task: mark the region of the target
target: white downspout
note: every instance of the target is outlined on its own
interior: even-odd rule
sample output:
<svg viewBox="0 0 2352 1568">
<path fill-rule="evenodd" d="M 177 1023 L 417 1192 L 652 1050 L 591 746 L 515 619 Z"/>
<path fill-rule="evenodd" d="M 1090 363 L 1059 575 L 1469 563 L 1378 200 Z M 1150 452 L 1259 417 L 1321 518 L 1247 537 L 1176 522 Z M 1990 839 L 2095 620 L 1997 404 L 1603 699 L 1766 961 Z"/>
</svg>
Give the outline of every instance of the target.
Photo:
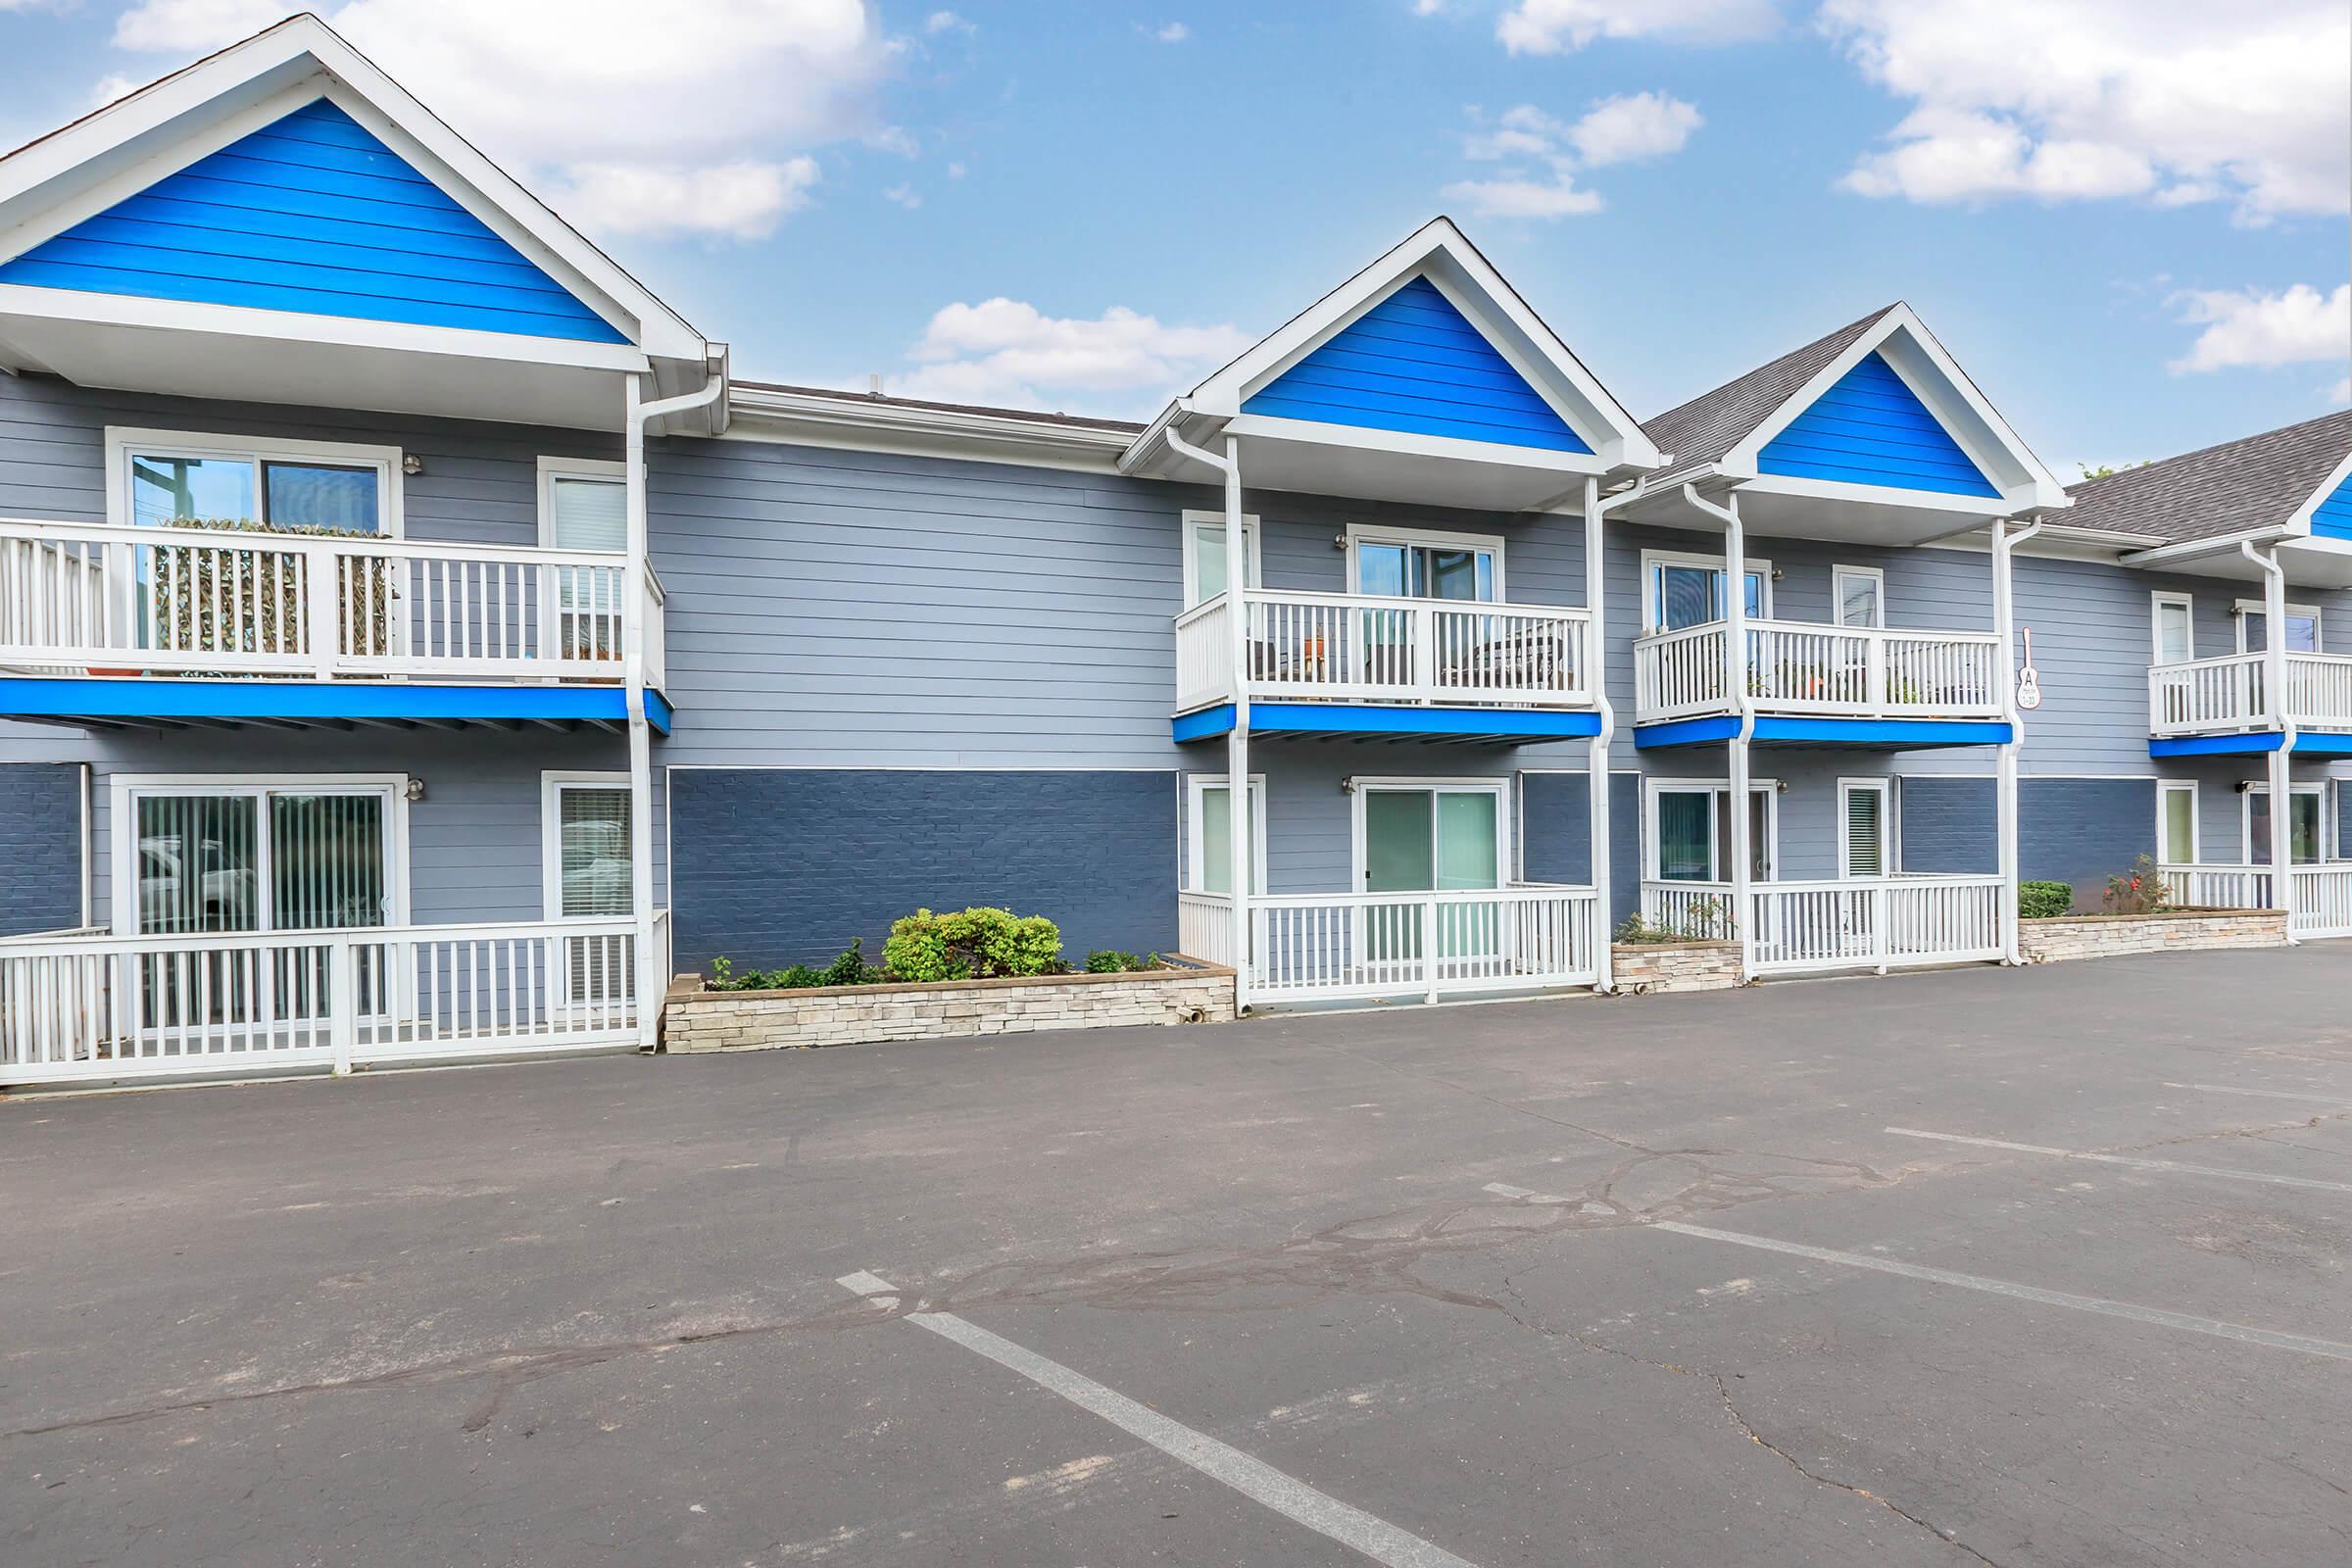
<svg viewBox="0 0 2352 1568">
<path fill-rule="evenodd" d="M 1229 883 L 1233 905 L 1232 963 L 1235 970 L 1235 1008 L 1237 1016 L 1247 1013 L 1250 1003 L 1248 988 L 1252 932 L 1249 897 L 1253 868 L 1255 834 L 1249 785 L 1250 741 L 1248 555 L 1244 534 L 1242 486 L 1238 437 L 1227 436 L 1222 457 L 1188 443 L 1171 428 L 1163 432 L 1172 452 L 1220 471 L 1223 478 L 1228 626 L 1230 630 L 1229 678 L 1234 717 L 1228 736 L 1227 786 L 1229 835 Z"/>
<path fill-rule="evenodd" d="M 1756 715 L 1748 679 L 1744 589 L 1744 531 L 1736 489 L 1721 507 L 1702 498 L 1693 484 L 1684 484 L 1684 496 L 1690 505 L 1722 521 L 1726 528 L 1726 679 L 1739 728 L 1727 744 L 1727 785 L 1733 864 L 1731 868 L 1733 918 L 1740 947 L 1740 982 L 1752 981 L 1755 916 L 1752 901 L 1752 837 L 1749 794 L 1750 751 Z"/>
<path fill-rule="evenodd" d="M 623 668 L 629 750 L 631 884 L 631 908 L 635 926 L 635 981 L 640 1049 L 650 1051 L 657 1047 L 662 1006 L 670 976 L 660 972 L 654 903 L 650 734 L 646 698 L 645 607 L 648 595 L 649 534 L 644 431 L 653 420 L 711 404 L 725 391 L 726 377 L 713 371 L 702 391 L 651 403 L 642 402 L 638 375 L 624 374 L 625 558 L 622 596 Z"/>
<path fill-rule="evenodd" d="M 2003 709 L 2012 738 L 2000 746 L 1997 756 L 1996 798 L 1997 865 L 2005 887 L 2000 915 L 2002 963 L 2013 966 L 2022 964 L 2022 930 L 2020 920 L 2021 873 L 2019 840 L 2019 766 L 2024 735 L 2022 712 L 2016 702 L 2018 672 L 2016 649 L 2013 574 L 2013 549 L 2041 531 L 2044 522 L 2037 518 L 2016 534 L 2010 534 L 2006 517 L 1992 519 L 1994 616 L 2002 663 Z"/>
<path fill-rule="evenodd" d="M 2300 945 L 2295 933 L 2295 893 L 2293 872 L 2291 760 L 2299 735 L 2288 699 L 2284 571 L 2273 552 L 2259 553 L 2251 541 L 2240 541 L 2241 553 L 2264 573 L 2266 707 L 2280 729 L 2280 744 L 2269 758 L 2271 805 L 2271 852 L 2276 903 L 2286 914 L 2288 945 Z"/>
</svg>

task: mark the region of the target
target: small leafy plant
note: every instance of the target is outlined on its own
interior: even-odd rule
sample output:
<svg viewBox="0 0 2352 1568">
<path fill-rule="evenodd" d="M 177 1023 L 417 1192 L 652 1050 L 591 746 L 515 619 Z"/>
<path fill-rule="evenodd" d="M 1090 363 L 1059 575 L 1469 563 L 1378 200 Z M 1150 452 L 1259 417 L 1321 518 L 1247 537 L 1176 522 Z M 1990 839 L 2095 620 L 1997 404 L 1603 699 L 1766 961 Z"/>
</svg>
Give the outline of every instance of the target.
<svg viewBox="0 0 2352 1568">
<path fill-rule="evenodd" d="M 1084 966 L 1087 973 L 1102 973 L 1138 972 L 1163 968 L 1164 964 L 1157 954 L 1138 955 L 1117 950 L 1098 950 L 1089 954 Z"/>
<path fill-rule="evenodd" d="M 873 984 L 885 978 L 882 970 L 863 962 L 861 938 L 854 940 L 846 951 L 822 970 L 800 962 L 774 970 L 748 969 L 738 973 L 729 957 L 714 957 L 707 989 L 713 991 L 790 990 L 841 985 Z"/>
<path fill-rule="evenodd" d="M 1729 924 L 1727 901 L 1707 899 L 1690 902 L 1681 916 L 1650 920 L 1639 912 L 1630 915 L 1615 931 L 1613 941 L 1631 945 L 1651 945 L 1715 939 L 1727 933 Z"/>
<path fill-rule="evenodd" d="M 174 541 L 166 536 L 146 548 L 153 635 L 157 647 L 173 651 L 295 654 L 314 652 L 310 638 L 324 635 L 344 654 L 378 657 L 392 652 L 389 618 L 397 594 L 396 564 L 389 558 L 351 557 L 338 564 L 316 558 L 307 569 L 337 572 L 331 589 L 339 626 L 311 628 L 304 576 L 292 552 L 271 550 L 265 542 L 249 546 Z M 371 533 L 315 525 L 284 526 L 241 518 L 201 519 L 184 517 L 170 520 L 170 529 L 312 538 L 370 539 Z"/>
<path fill-rule="evenodd" d="M 2062 881 L 2037 880 L 2020 882 L 2019 911 L 2022 918 L 2053 918 L 2068 914 L 2073 908 L 2074 890 L 2071 884 Z"/>
<path fill-rule="evenodd" d="M 1057 925 L 1042 916 L 1019 917 L 1003 908 L 980 906 L 939 914 L 924 908 L 894 923 L 884 949 L 885 967 L 891 978 L 912 982 L 1026 976 L 1066 971 L 1060 960 L 1061 939 Z"/>
<path fill-rule="evenodd" d="M 2136 858 L 2129 871 L 2110 877 L 2102 899 L 2103 907 L 2109 912 L 2123 914 L 2143 914 L 2160 912 L 2169 907 L 2166 882 L 2152 857 L 2144 854 Z"/>
</svg>

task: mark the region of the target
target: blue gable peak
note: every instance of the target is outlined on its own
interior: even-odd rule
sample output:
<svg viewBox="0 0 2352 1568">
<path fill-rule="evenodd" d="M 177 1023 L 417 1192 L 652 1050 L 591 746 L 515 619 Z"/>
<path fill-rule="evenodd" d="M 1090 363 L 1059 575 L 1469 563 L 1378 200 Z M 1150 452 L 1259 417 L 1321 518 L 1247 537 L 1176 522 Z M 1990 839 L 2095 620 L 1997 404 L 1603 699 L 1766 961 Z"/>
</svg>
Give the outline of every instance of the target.
<svg viewBox="0 0 2352 1568">
<path fill-rule="evenodd" d="M 1808 407 L 1758 453 L 1760 473 L 1996 499 L 2001 494 L 1882 355 L 1874 349 Z"/>
<path fill-rule="evenodd" d="M 341 109 L 322 97 L 187 167 L 0 266 L 0 283 L 609 343 L 627 338 Z"/>
<path fill-rule="evenodd" d="M 2352 476 L 2346 476 L 2315 510 L 2311 521 L 2311 532 L 2317 536 L 2352 542 Z"/>
<path fill-rule="evenodd" d="M 1592 448 L 1428 278 L 1416 274 L 1242 404 L 1245 414 L 1587 455 Z"/>
</svg>

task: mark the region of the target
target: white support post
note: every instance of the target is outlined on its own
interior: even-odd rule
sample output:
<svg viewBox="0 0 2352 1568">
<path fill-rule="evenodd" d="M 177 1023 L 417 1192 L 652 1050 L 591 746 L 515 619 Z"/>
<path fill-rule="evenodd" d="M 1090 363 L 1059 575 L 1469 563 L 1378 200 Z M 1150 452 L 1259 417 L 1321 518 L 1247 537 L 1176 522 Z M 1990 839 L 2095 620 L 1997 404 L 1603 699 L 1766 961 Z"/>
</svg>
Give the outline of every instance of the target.
<svg viewBox="0 0 2352 1568">
<path fill-rule="evenodd" d="M 341 597 L 338 581 L 338 557 L 330 550 L 318 548 L 299 551 L 306 581 L 306 612 L 314 678 L 323 681 L 333 679 L 342 635 Z M 254 600 L 258 609 L 262 601 L 258 579 L 260 568 L 257 557 L 251 567 L 257 578 Z"/>
<path fill-rule="evenodd" d="M 1229 872 L 1234 907 L 1233 964 L 1236 971 L 1235 1004 L 1237 1015 L 1248 1006 L 1248 983 L 1255 942 L 1250 902 L 1255 835 L 1250 788 L 1250 675 L 1251 635 L 1239 439 L 1228 435 L 1223 459 L 1224 539 L 1228 595 L 1234 720 L 1228 739 L 1227 788 L 1230 860 Z"/>
<path fill-rule="evenodd" d="M 1589 841 L 1589 879 L 1595 891 L 1592 917 L 1596 992 L 1613 992 L 1613 955 L 1610 933 L 1613 910 L 1609 766 L 1614 727 L 1613 709 L 1606 692 L 1607 658 L 1604 625 L 1605 582 L 1604 514 L 1597 478 L 1587 478 L 1584 497 L 1585 565 L 1585 598 L 1589 615 L 1584 659 L 1577 677 L 1592 693 L 1600 727 L 1588 745 Z"/>
<path fill-rule="evenodd" d="M 625 529 L 621 620 L 630 803 L 631 909 L 635 929 L 633 978 L 640 1050 L 652 1051 L 658 1043 L 661 1006 L 669 977 L 657 973 L 652 864 L 652 804 L 649 719 L 647 715 L 644 648 L 647 556 L 649 537 L 645 439 L 647 416 L 636 374 L 624 374 L 624 459 Z"/>
<path fill-rule="evenodd" d="M 1726 524 L 1726 679 L 1740 724 L 1728 744 L 1728 774 L 1733 907 L 1740 953 L 1741 981 L 1752 979 L 1757 918 L 1752 897 L 1752 839 L 1749 790 L 1753 705 L 1749 684 L 1745 599 L 1744 529 L 1740 513 L 1740 497 L 1736 490 L 1726 498 L 1723 514 Z"/>
<path fill-rule="evenodd" d="M 2298 736 L 2289 699 L 2285 625 L 2286 610 L 2284 572 L 2274 551 L 2259 555 L 2249 543 L 2240 546 L 2265 573 L 2264 676 L 2267 716 L 2279 733 L 2278 746 L 2268 755 L 2271 858 L 2276 903 L 2285 912 L 2288 944 L 2296 944 L 2296 893 L 2293 852 L 2292 756 Z"/>
<path fill-rule="evenodd" d="M 1998 748 L 1996 765 L 1996 864 L 2004 885 L 1997 922 L 2003 964 L 2017 965 L 2023 962 L 2020 917 L 2019 763 L 2023 740 L 2022 714 L 2016 704 L 2018 677 L 2013 579 L 2014 543 L 2039 530 L 2037 521 L 2016 536 L 2010 533 L 2007 517 L 1991 518 L 1994 620 L 1998 640 L 2003 708 L 2011 737 Z"/>
<path fill-rule="evenodd" d="M 327 998 L 328 1025 L 333 1055 L 332 1073 L 336 1076 L 348 1076 L 354 1069 L 358 1008 L 356 975 L 356 947 L 349 939 L 334 939 L 327 946 Z"/>
</svg>

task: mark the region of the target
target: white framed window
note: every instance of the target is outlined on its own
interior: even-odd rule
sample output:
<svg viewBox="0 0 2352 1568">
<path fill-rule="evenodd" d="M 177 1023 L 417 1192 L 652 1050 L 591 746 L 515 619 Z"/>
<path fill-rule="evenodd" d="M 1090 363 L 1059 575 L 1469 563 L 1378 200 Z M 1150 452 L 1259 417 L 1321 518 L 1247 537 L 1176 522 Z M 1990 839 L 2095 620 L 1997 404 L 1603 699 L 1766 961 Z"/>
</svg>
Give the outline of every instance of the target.
<svg viewBox="0 0 2352 1568">
<path fill-rule="evenodd" d="M 1425 598 L 1470 602 L 1501 602 L 1504 598 L 1504 544 L 1498 537 L 1451 533 L 1434 530 L 1350 524 L 1347 531 L 1348 592 L 1388 597 Z"/>
<path fill-rule="evenodd" d="M 1731 791 L 1727 779 L 1646 778 L 1643 783 L 1642 877 L 1652 881 L 1729 882 L 1732 862 L 1731 822 L 1725 808 Z M 1750 780 L 1750 877 L 1770 881 L 1779 860 L 1779 800 L 1776 780 Z"/>
<path fill-rule="evenodd" d="M 1503 887 L 1511 864 L 1509 779 L 1405 778 L 1351 779 L 1351 831 L 1354 885 L 1363 892 L 1469 891 Z"/>
<path fill-rule="evenodd" d="M 1230 788 L 1226 775 L 1188 774 L 1186 834 L 1187 858 L 1186 891 L 1225 896 L 1231 893 L 1231 816 Z M 1263 891 L 1267 882 L 1267 834 L 1264 774 L 1251 774 L 1249 787 L 1250 824 L 1251 835 L 1251 895 Z"/>
<path fill-rule="evenodd" d="M 1888 781 L 1883 778 L 1844 778 L 1838 784 L 1839 825 L 1839 875 L 1841 879 L 1874 878 L 1891 875 L 1892 856 Z"/>
<path fill-rule="evenodd" d="M 108 520 L 120 524 L 160 525 L 182 519 L 264 522 L 278 527 L 316 526 L 399 537 L 403 527 L 402 452 L 398 447 L 223 436 L 206 433 L 109 426 L 105 434 Z"/>
<path fill-rule="evenodd" d="M 258 777 L 117 774 L 110 782 L 113 930 L 122 936 L 353 929 L 409 923 L 407 775 L 273 775 Z"/>
<path fill-rule="evenodd" d="M 2193 781 L 2159 781 L 2158 789 L 2157 837 L 2159 862 L 2166 864 L 2195 864 L 2201 859 L 2199 833 L 2199 786 Z"/>
<path fill-rule="evenodd" d="M 625 465 L 617 462 L 548 457 L 538 458 L 538 543 L 545 549 L 623 553 L 627 542 Z"/>
<path fill-rule="evenodd" d="M 2323 809 L 2324 796 L 2322 783 L 2317 781 L 2290 786 L 2290 864 L 2315 864 L 2328 858 L 2328 826 Z M 2249 785 L 2242 798 L 2241 820 L 2242 858 L 2246 864 L 2273 864 L 2273 828 L 2271 791 L 2267 784 Z"/>
<path fill-rule="evenodd" d="M 2322 651 L 2322 612 L 2317 606 L 2291 604 L 2285 607 L 2286 650 L 2292 653 L 2318 653 Z M 2234 606 L 2236 626 L 2236 651 L 2240 654 L 2262 651 L 2268 647 L 2265 626 L 2266 612 L 2263 600 L 2239 599 Z"/>
<path fill-rule="evenodd" d="M 1886 595 L 1885 574 L 1883 568 L 1846 565 L 1836 565 L 1832 574 L 1834 620 L 1840 627 L 1861 628 L 1883 628 L 1886 623 Z"/>
<path fill-rule="evenodd" d="M 1226 592 L 1225 515 L 1222 512 L 1188 510 L 1182 514 L 1184 608 L 1188 609 Z M 1259 518 L 1253 514 L 1243 515 L 1243 541 L 1249 588 L 1259 586 L 1262 580 Z"/>
<path fill-rule="evenodd" d="M 2151 594 L 2151 661 L 2159 665 L 2190 662 L 2195 656 L 2193 596 L 2178 592 L 2156 591 Z"/>
<path fill-rule="evenodd" d="M 1642 553 L 1643 625 L 1647 632 L 1671 631 L 1723 619 L 1728 612 L 1724 560 L 1719 556 L 1646 550 Z M 1746 608 L 1750 618 L 1769 618 L 1772 612 L 1771 563 L 1748 557 L 1743 575 Z"/>
<path fill-rule="evenodd" d="M 551 920 L 611 918 L 633 913 L 632 800 L 626 773 L 550 772 L 542 774 L 543 902 L 545 917 Z"/>
</svg>

